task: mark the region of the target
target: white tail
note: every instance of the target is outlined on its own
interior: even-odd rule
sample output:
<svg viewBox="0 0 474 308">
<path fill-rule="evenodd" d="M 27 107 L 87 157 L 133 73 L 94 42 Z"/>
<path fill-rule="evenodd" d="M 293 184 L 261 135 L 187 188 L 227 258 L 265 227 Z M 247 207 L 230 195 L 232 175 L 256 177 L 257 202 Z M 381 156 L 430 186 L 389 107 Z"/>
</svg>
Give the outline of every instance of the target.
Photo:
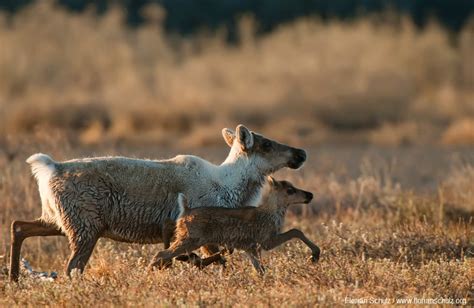
<svg viewBox="0 0 474 308">
<path fill-rule="evenodd" d="M 56 172 L 56 162 L 52 158 L 45 154 L 38 153 L 29 157 L 26 162 L 31 165 L 32 173 L 35 177 L 37 181 L 42 202 L 43 208 L 43 215 L 45 210 L 45 209 L 50 207 L 54 202 L 54 198 L 51 189 L 49 185 L 50 180 Z"/>
<path fill-rule="evenodd" d="M 41 153 L 37 153 L 29 157 L 26 162 L 31 165 L 32 171 L 33 174 L 38 181 L 45 178 L 49 179 L 56 170 L 56 163 L 50 156 Z"/>
</svg>

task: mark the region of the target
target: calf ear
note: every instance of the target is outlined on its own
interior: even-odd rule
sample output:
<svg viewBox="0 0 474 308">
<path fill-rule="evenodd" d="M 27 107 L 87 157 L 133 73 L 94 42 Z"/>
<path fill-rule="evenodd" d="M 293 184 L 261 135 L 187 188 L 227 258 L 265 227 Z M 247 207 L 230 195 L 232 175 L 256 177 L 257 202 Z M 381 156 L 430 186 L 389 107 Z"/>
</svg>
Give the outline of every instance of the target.
<svg viewBox="0 0 474 308">
<path fill-rule="evenodd" d="M 251 149 L 254 143 L 254 139 L 252 133 L 243 125 L 241 124 L 237 126 L 236 131 L 236 135 L 239 141 L 239 142 L 244 150 L 248 150 Z"/>
<path fill-rule="evenodd" d="M 228 128 L 224 128 L 223 130 L 222 128 L 222 135 L 225 141 L 229 147 L 232 147 L 235 137 L 235 132 L 232 130 Z"/>
</svg>

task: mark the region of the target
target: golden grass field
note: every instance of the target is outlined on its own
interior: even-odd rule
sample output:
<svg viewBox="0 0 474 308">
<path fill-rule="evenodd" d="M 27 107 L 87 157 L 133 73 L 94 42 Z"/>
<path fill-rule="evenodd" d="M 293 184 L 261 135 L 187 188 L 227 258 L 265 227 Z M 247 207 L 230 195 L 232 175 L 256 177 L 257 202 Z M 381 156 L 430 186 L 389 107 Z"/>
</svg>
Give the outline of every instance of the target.
<svg viewBox="0 0 474 308">
<path fill-rule="evenodd" d="M 245 256 L 237 251 L 230 257 L 227 268 L 223 270 L 217 265 L 199 271 L 187 264 L 176 264 L 170 269 L 148 273 L 145 267 L 162 245 L 132 245 L 101 239 L 83 276 L 64 277 L 64 267 L 69 253 L 66 238 L 31 238 L 25 241 L 22 254 L 32 265 L 35 270 L 60 272 L 55 282 L 37 280 L 24 272 L 18 285 L 7 280 L 9 237 L 9 223 L 14 219 L 33 219 L 41 213 L 37 187 L 23 158 L 36 151 L 48 152 L 57 159 L 104 154 L 120 154 L 130 156 L 164 158 L 183 151 L 159 147 L 130 147 L 126 149 L 101 147 L 73 147 L 61 138 L 40 141 L 17 145 L 17 155 L 10 161 L 4 156 L 0 166 L 0 195 L 2 199 L 0 229 L 0 306 L 22 305 L 85 306 L 97 304 L 139 306 L 161 305 L 198 306 L 270 306 L 281 305 L 300 306 L 344 304 L 353 299 L 387 301 L 409 299 L 458 299 L 472 302 L 473 295 L 474 245 L 473 223 L 474 209 L 474 156 L 471 148 L 448 149 L 437 147 L 409 147 L 396 150 L 369 146 L 324 146 L 308 148 L 309 159 L 301 170 L 284 170 L 275 175 L 279 179 L 290 179 L 296 186 L 315 192 L 315 198 L 311 205 L 295 205 L 287 220 L 287 227 L 299 227 L 322 248 L 322 255 L 319 264 L 309 263 L 310 250 L 295 240 L 262 256 L 268 272 L 262 277 L 258 276 Z M 224 159 L 228 147 L 223 142 L 220 147 L 201 148 L 187 151 L 207 158 L 216 163 Z"/>
<path fill-rule="evenodd" d="M 148 22 L 136 29 L 125 27 L 122 11 L 114 8 L 99 18 L 91 12 L 71 13 L 53 5 L 51 1 L 39 1 L 11 17 L 0 14 L 0 229 L 0 307 L 49 305 L 54 306 L 283 306 L 344 305 L 358 300 L 382 303 L 406 299 L 451 299 L 474 305 L 474 23 L 473 19 L 458 34 L 450 33 L 434 21 L 420 30 L 408 18 L 390 13 L 345 21 L 302 18 L 282 26 L 263 36 L 256 35 L 258 24 L 250 15 L 240 18 L 239 43 L 227 44 L 225 29 L 216 32 L 204 31 L 190 38 L 164 32 L 163 23 L 164 12 L 155 6 L 147 9 Z M 148 273 L 145 267 L 162 245 L 131 245 L 100 239 L 84 275 L 64 278 L 64 268 L 69 252 L 65 238 L 27 238 L 21 252 L 35 270 L 60 272 L 55 282 L 34 279 L 23 272 L 19 284 L 7 281 L 11 220 L 37 218 L 41 212 L 38 190 L 25 159 L 36 151 L 46 153 L 58 160 L 89 156 L 118 155 L 157 159 L 171 157 L 179 153 L 195 154 L 219 164 L 229 151 L 219 132 L 224 127 L 235 127 L 239 122 L 276 140 L 307 149 L 310 157 L 301 170 L 278 172 L 276 179 L 289 179 L 297 186 L 316 193 L 310 206 L 296 205 L 288 216 L 287 226 L 300 228 L 323 249 L 319 264 L 309 263 L 310 250 L 295 241 L 262 256 L 267 272 L 263 278 L 255 274 L 248 260 L 238 251 L 229 257 L 227 270 L 214 265 L 201 271 L 182 263 L 166 270 Z"/>
</svg>

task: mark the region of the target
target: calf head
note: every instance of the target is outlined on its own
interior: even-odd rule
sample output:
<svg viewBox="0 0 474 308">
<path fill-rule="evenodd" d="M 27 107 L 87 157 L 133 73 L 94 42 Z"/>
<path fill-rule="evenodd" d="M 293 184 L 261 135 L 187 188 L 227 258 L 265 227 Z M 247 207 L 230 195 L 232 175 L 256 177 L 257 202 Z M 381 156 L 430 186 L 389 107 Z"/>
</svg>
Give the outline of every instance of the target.
<svg viewBox="0 0 474 308">
<path fill-rule="evenodd" d="M 277 181 L 271 177 L 268 177 L 268 182 L 270 186 L 269 199 L 270 203 L 276 204 L 279 208 L 288 206 L 294 204 L 309 203 L 313 197 L 313 193 L 299 189 L 293 186 L 291 182 L 285 181 Z"/>
</svg>

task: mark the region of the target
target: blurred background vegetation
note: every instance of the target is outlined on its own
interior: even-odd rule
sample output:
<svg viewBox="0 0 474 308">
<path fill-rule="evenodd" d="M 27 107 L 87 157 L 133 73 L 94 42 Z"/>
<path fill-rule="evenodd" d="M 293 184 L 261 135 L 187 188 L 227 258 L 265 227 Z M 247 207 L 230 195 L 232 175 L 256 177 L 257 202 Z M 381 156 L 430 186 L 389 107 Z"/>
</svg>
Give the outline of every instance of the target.
<svg viewBox="0 0 474 308">
<path fill-rule="evenodd" d="M 474 138 L 474 1 L 394 1 L 287 1 L 189 1 L 83 1 L 77 0 L 47 1 L 0 1 L 0 146 L 23 137 L 34 138 L 58 134 L 77 145 L 116 144 L 151 144 L 188 147 L 223 144 L 219 132 L 222 127 L 232 127 L 239 122 L 279 140 L 308 146 L 323 143 L 357 143 L 395 146 L 415 144 L 473 145 Z"/>
<path fill-rule="evenodd" d="M 430 18 L 435 18 L 452 31 L 460 31 L 474 9 L 474 3 L 469 0 L 456 0 L 452 1 L 438 0 L 315 0 L 261 0 L 257 1 L 247 0 L 216 0 L 212 1 L 174 0 L 77 0 L 57 0 L 56 3 L 72 11 L 79 12 L 89 9 L 93 10 L 99 15 L 103 15 L 111 7 L 120 6 L 124 11 L 127 24 L 134 26 L 144 23 L 147 19 L 142 10 L 152 3 L 160 6 L 168 13 L 163 25 L 168 32 L 177 32 L 181 34 L 193 34 L 203 28 L 216 29 L 223 26 L 235 36 L 238 31 L 238 16 L 244 14 L 252 14 L 259 21 L 259 32 L 267 32 L 275 29 L 279 24 L 295 20 L 304 16 L 316 16 L 324 20 L 328 20 L 336 18 L 340 20 L 351 20 L 372 13 L 379 13 L 388 10 L 396 11 L 397 13 L 410 16 L 418 27 L 426 25 Z M 13 13 L 34 2 L 33 0 L 1 0 L 0 9 Z"/>
<path fill-rule="evenodd" d="M 474 234 L 474 0 L 164 0 L 160 1 L 104 0 L 0 0 L 0 206 L 0 307 L 24 305 L 95 305 L 99 301 L 112 305 L 165 306 L 243 305 L 268 306 L 277 302 L 287 306 L 341 305 L 345 298 L 468 298 L 472 293 Z M 250 265 L 235 253 L 224 273 L 216 266 L 200 272 L 181 264 L 167 271 L 143 275 L 147 261 L 159 248 L 100 241 L 83 279 L 60 279 L 52 285 L 23 275 L 20 288 L 7 283 L 11 220 L 38 218 L 41 212 L 37 184 L 24 160 L 33 153 L 46 152 L 59 161 L 79 157 L 114 155 L 155 159 L 172 157 L 178 153 L 191 153 L 220 164 L 228 151 L 220 133 L 222 127 L 235 127 L 238 122 L 281 142 L 308 149 L 308 159 L 301 171 L 283 170 L 275 174 L 277 179 L 286 179 L 316 195 L 311 205 L 292 207 L 285 225 L 300 228 L 323 249 L 320 264 L 314 267 L 306 265 L 307 249 L 295 243 L 263 256 L 270 268 L 265 279 L 250 274 Z M 65 238 L 27 239 L 21 254 L 39 271 L 48 271 L 61 269 L 69 253 Z"/>
</svg>

